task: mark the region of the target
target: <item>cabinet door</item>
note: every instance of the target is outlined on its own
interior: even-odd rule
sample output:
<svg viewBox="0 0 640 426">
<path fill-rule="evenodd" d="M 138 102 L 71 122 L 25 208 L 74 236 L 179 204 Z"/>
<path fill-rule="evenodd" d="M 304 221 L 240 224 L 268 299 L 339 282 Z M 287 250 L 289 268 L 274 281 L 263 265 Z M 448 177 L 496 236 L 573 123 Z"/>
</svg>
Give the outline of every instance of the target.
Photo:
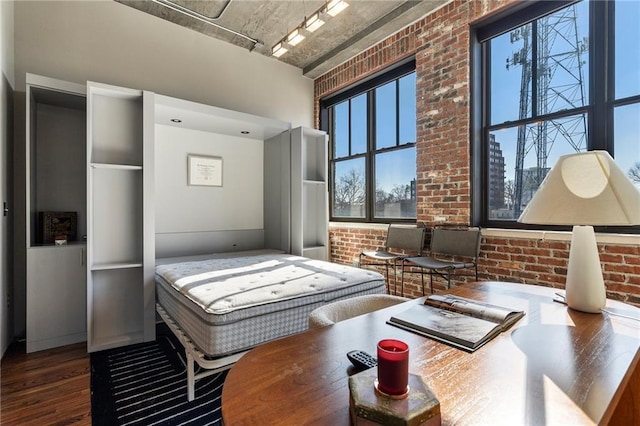
<svg viewBox="0 0 640 426">
<path fill-rule="evenodd" d="M 27 293 L 27 352 L 31 352 L 74 343 L 86 340 L 86 287 L 85 283 L 86 269 L 84 245 L 36 247 L 27 250 L 27 268 L 28 272 Z"/>
</svg>

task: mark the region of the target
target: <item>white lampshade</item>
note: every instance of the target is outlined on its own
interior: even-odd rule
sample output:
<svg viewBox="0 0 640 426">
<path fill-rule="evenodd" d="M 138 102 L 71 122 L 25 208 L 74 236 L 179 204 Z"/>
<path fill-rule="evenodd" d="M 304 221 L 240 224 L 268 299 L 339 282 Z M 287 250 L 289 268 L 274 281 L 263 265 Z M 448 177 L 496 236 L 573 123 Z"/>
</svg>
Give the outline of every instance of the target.
<svg viewBox="0 0 640 426">
<path fill-rule="evenodd" d="M 525 223 L 564 225 L 640 225 L 640 190 L 634 185 L 606 151 L 590 151 L 562 156 L 548 174 L 518 220 Z"/>
<path fill-rule="evenodd" d="M 555 165 L 548 174 L 517 221 L 525 223 L 565 225 L 574 225 L 573 229 L 565 289 L 567 305 L 572 309 L 592 313 L 600 313 L 606 302 L 606 293 L 596 240 L 592 225 L 640 225 L 640 190 L 631 182 L 606 151 L 590 151 L 560 157 Z"/>
</svg>

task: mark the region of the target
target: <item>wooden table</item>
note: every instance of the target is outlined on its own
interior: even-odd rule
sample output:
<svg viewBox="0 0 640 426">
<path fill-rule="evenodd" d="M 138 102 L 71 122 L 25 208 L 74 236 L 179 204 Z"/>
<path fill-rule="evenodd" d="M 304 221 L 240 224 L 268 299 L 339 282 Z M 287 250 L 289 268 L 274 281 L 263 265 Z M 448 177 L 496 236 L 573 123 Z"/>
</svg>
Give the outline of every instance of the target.
<svg viewBox="0 0 640 426">
<path fill-rule="evenodd" d="M 574 311 L 552 300 L 556 289 L 515 283 L 480 282 L 454 288 L 451 293 L 525 311 L 527 315 L 508 330 L 474 353 L 469 353 L 386 324 L 391 315 L 423 300 L 418 299 L 363 316 L 275 341 L 255 348 L 238 361 L 226 377 L 222 397 L 222 411 L 225 424 L 294 424 L 349 425 L 348 375 L 352 372 L 346 354 L 350 350 L 361 349 L 375 355 L 376 343 L 383 338 L 397 338 L 410 344 L 410 372 L 421 375 L 440 401 L 443 424 L 571 425 L 576 424 L 640 424 L 640 309 L 609 299 L 606 309 L 612 313 L 590 314 Z"/>
</svg>

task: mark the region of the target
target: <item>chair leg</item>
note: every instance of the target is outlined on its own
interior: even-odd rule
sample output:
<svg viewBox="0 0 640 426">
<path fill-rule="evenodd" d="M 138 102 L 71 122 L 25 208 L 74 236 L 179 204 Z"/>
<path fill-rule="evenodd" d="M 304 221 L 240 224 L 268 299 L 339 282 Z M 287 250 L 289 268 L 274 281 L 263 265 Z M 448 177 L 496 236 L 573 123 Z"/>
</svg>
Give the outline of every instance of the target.
<svg viewBox="0 0 640 426">
<path fill-rule="evenodd" d="M 405 264 L 404 259 L 400 261 L 402 262 L 401 266 L 401 296 L 404 297 L 404 268 Z"/>
<path fill-rule="evenodd" d="M 423 293 L 423 297 L 425 295 L 425 291 L 424 276 L 424 270 L 421 266 L 420 270 L 421 280 Z"/>
<path fill-rule="evenodd" d="M 394 281 L 394 291 L 393 295 L 397 295 L 397 272 L 396 259 L 394 259 L 393 262 Z"/>
<path fill-rule="evenodd" d="M 433 293 L 433 271 L 431 271 L 430 274 L 430 291 L 432 295 Z"/>
<path fill-rule="evenodd" d="M 390 292 L 390 288 L 389 271 L 389 266 L 388 262 L 385 261 L 386 280 L 386 284 L 387 294 L 391 294 Z"/>
</svg>

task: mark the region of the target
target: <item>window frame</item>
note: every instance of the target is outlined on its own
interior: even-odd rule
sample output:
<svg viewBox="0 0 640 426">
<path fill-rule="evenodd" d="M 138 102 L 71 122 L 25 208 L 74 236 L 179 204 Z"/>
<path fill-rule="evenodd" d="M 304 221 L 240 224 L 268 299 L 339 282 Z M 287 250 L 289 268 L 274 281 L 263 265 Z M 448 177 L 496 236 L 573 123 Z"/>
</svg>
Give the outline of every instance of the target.
<svg viewBox="0 0 640 426">
<path fill-rule="evenodd" d="M 417 207 L 415 218 L 375 218 L 375 160 L 376 154 L 385 153 L 413 148 L 417 150 L 417 140 L 411 143 L 400 144 L 399 137 L 400 119 L 399 121 L 400 110 L 396 107 L 396 146 L 377 149 L 376 144 L 375 89 L 393 81 L 398 85 L 399 79 L 416 71 L 416 63 L 415 58 L 411 57 L 392 66 L 335 94 L 320 100 L 320 109 L 319 113 L 320 129 L 326 131 L 329 136 L 328 162 L 329 166 L 329 188 L 329 220 L 333 222 L 382 223 L 417 223 Z M 364 93 L 368 93 L 366 110 L 367 118 L 367 131 L 366 152 L 342 157 L 338 160 L 334 159 L 334 145 L 332 141 L 334 133 L 333 124 L 333 107 L 340 103 L 354 98 Z M 335 162 L 350 160 L 365 157 L 365 217 L 342 217 L 333 215 L 334 207 L 333 189 L 335 185 L 332 169 Z M 399 91 L 396 86 L 396 105 L 398 106 Z M 417 179 L 417 152 L 416 154 L 416 181 Z M 351 143 L 349 143 L 349 152 L 351 149 Z"/>
<path fill-rule="evenodd" d="M 470 136 L 472 143 L 472 174 L 474 183 L 472 190 L 472 222 L 477 226 L 508 229 L 528 229 L 571 230 L 569 226 L 540 225 L 519 223 L 517 219 L 503 220 L 489 218 L 490 139 L 489 132 L 507 128 L 515 128 L 519 125 L 539 121 L 541 117 L 546 121 L 583 113 L 587 114 L 586 150 L 607 150 L 615 159 L 614 122 L 614 112 L 616 107 L 640 103 L 640 94 L 615 100 L 615 1 L 589 1 L 589 51 L 587 88 L 589 95 L 587 105 L 573 109 L 557 111 L 543 116 L 536 115 L 533 109 L 531 117 L 492 125 L 488 122 L 490 107 L 491 61 L 489 40 L 559 10 L 579 2 L 580 0 L 523 2 L 499 12 L 472 25 L 470 36 L 470 71 L 471 87 Z M 621 227 L 617 226 L 596 226 L 597 232 L 640 233 L 640 226 Z M 532 77 L 532 85 L 536 82 L 535 73 Z"/>
</svg>

